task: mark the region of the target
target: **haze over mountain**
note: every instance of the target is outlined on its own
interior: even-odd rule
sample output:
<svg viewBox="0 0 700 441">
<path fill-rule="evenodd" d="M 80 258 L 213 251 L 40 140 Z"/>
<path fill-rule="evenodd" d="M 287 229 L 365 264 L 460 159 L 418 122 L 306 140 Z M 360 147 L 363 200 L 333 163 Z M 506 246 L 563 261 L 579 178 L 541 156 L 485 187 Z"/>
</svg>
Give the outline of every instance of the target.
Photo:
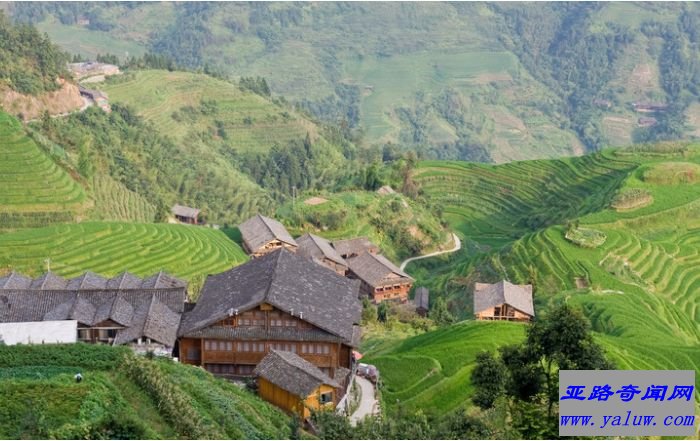
<svg viewBox="0 0 700 441">
<path fill-rule="evenodd" d="M 33 22 L 67 51 L 89 55 L 111 53 L 123 58 L 150 52 L 167 55 L 181 65 L 231 76 L 262 76 L 269 82 L 272 92 L 297 103 L 325 121 L 346 125 L 363 133 L 365 144 L 394 142 L 404 149 L 415 149 L 432 158 L 465 159 L 492 162 L 578 154 L 606 146 L 627 145 L 635 141 L 698 136 L 700 132 L 700 72 L 698 54 L 700 6 L 692 3 L 322 3 L 15 3 L 10 8 L 16 20 Z M 653 103 L 669 106 L 654 112 L 642 106 Z"/>
</svg>

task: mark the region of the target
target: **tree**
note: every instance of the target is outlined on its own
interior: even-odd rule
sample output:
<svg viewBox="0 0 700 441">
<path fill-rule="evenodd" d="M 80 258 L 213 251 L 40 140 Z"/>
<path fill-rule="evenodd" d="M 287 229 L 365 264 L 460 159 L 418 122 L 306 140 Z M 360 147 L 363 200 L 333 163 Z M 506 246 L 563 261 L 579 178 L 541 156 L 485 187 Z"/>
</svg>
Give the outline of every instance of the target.
<svg viewBox="0 0 700 441">
<path fill-rule="evenodd" d="M 500 361 L 505 368 L 505 387 L 502 392 L 512 400 L 512 415 L 514 427 L 522 433 L 524 437 L 536 437 L 553 438 L 557 432 L 557 420 L 553 416 L 554 405 L 558 402 L 558 369 L 579 369 L 588 370 L 613 368 L 612 364 L 605 359 L 602 348 L 594 342 L 590 329 L 590 325 L 581 312 L 572 308 L 565 303 L 555 307 L 547 314 L 538 318 L 528 329 L 525 344 L 505 346 L 499 349 Z M 491 389 L 497 381 L 491 382 L 485 377 L 496 369 L 498 361 L 485 356 L 477 357 L 474 377 L 477 390 L 475 397 L 486 404 L 494 398 Z M 533 418 L 537 420 L 537 425 L 530 422 Z"/>
<path fill-rule="evenodd" d="M 91 178 L 94 172 L 94 166 L 91 159 L 88 150 L 90 143 L 89 138 L 85 138 L 79 147 L 78 171 L 81 175 L 87 179 Z"/>
<path fill-rule="evenodd" d="M 385 323 L 387 322 L 389 314 L 389 310 L 388 306 L 386 302 L 381 302 L 377 308 L 377 318 L 379 322 Z"/>
<path fill-rule="evenodd" d="M 505 389 L 506 376 L 505 367 L 502 361 L 494 356 L 491 352 L 482 352 L 477 355 L 476 360 L 477 364 L 471 375 L 471 382 L 475 386 L 476 391 L 471 400 L 482 409 L 487 409 L 493 407 L 496 399 L 504 393 Z"/>
<path fill-rule="evenodd" d="M 377 307 L 371 303 L 371 302 L 366 296 L 362 300 L 362 307 L 363 305 L 362 314 L 362 323 L 364 324 L 374 322 L 376 322 L 378 318 L 378 314 Z"/>
<path fill-rule="evenodd" d="M 446 302 L 444 298 L 438 297 L 435 302 L 436 303 L 430 307 L 429 317 L 439 326 L 446 326 L 451 324 L 455 322 L 455 318 L 449 310 Z"/>
</svg>

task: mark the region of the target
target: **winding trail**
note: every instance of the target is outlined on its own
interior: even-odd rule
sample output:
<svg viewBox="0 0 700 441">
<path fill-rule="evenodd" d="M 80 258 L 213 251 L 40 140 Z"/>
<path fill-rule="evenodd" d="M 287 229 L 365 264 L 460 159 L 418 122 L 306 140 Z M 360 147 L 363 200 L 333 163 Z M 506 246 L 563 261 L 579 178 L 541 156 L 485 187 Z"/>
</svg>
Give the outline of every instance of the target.
<svg viewBox="0 0 700 441">
<path fill-rule="evenodd" d="M 359 405 L 357 409 L 350 417 L 350 421 L 353 426 L 365 417 L 369 415 L 377 415 L 379 402 L 376 399 L 374 385 L 369 380 L 356 375 L 355 380 L 360 388 L 361 392 L 361 397 Z"/>
<path fill-rule="evenodd" d="M 461 241 L 458 236 L 454 233 L 452 233 L 453 240 L 456 245 L 451 249 L 447 250 L 437 251 L 427 254 L 419 256 L 412 257 L 405 260 L 401 263 L 400 268 L 403 271 L 407 265 L 409 263 L 413 261 L 427 258 L 432 257 L 439 255 L 444 254 L 455 252 L 461 249 Z"/>
</svg>

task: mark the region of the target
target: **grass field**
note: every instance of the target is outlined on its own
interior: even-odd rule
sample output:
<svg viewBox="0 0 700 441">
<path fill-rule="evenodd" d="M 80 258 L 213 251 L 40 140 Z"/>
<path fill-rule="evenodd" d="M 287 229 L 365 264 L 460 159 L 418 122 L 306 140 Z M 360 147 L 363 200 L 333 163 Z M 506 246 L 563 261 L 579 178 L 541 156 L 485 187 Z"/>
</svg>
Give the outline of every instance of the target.
<svg viewBox="0 0 700 441">
<path fill-rule="evenodd" d="M 227 148 L 243 151 L 247 150 L 264 151 L 276 143 L 282 145 L 292 140 L 303 140 L 308 132 L 315 139 L 318 129 L 313 123 L 290 110 L 280 107 L 257 95 L 239 90 L 237 86 L 205 75 L 183 72 L 174 72 L 151 70 L 134 72 L 127 80 L 102 86 L 112 100 L 133 106 L 146 120 L 151 121 L 162 134 L 172 137 L 178 141 L 183 141 L 188 135 L 195 136 L 202 132 L 217 132 L 215 141 L 223 142 Z M 216 103 L 203 112 L 201 110 L 203 100 Z M 188 106 L 198 110 L 194 112 L 181 111 Z M 182 116 L 180 122 L 173 116 L 178 111 Z M 225 139 L 221 139 L 221 131 L 225 132 Z"/>
<path fill-rule="evenodd" d="M 0 348 L 0 389 L 3 399 L 0 403 L 0 437 L 7 439 L 185 439 L 192 438 L 215 439 L 276 439 L 288 437 L 288 417 L 252 393 L 195 367 L 174 363 L 168 360 L 148 360 L 142 357 L 136 363 L 138 368 L 148 372 L 149 378 L 144 379 L 124 362 L 130 351 L 123 347 L 76 344 L 72 345 L 20 346 Z M 83 374 L 83 381 L 77 384 L 73 377 L 77 371 Z M 172 408 L 174 400 L 179 400 L 177 409 Z"/>
<path fill-rule="evenodd" d="M 70 224 L 22 231 L 0 235 L 0 268 L 7 268 L 34 275 L 46 270 L 45 259 L 51 258 L 51 270 L 65 277 L 72 277 L 89 270 L 108 277 L 127 270 L 141 276 L 149 275 L 162 270 L 187 280 L 200 279 L 204 276 L 226 270 L 247 260 L 245 253 L 221 232 L 210 228 L 180 225 L 103 222 L 88 222 L 77 224 Z"/>
<path fill-rule="evenodd" d="M 0 216 L 4 221 L 0 228 L 30 226 L 39 226 L 50 223 L 56 219 L 63 220 L 72 220 L 82 208 L 87 196 L 81 185 L 44 153 L 24 132 L 18 120 L 0 111 L 0 189 Z"/>
<path fill-rule="evenodd" d="M 149 202 L 142 196 L 137 193 L 131 191 L 122 184 L 107 175 L 98 175 L 93 178 L 91 189 L 91 193 L 95 201 L 95 205 L 93 209 L 91 218 L 95 220 L 149 222 L 155 221 L 156 211 L 155 206 Z"/>
</svg>

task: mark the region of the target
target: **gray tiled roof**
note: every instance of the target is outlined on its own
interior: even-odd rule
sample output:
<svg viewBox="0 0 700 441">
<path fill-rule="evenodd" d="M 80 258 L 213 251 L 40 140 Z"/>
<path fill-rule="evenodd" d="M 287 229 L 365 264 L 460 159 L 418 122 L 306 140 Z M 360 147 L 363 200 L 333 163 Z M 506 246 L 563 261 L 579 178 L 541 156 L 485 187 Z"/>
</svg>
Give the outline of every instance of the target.
<svg viewBox="0 0 700 441">
<path fill-rule="evenodd" d="M 32 279 L 19 274 L 14 271 L 4 277 L 0 277 L 0 289 L 29 289 L 32 282 Z"/>
<path fill-rule="evenodd" d="M 362 254 L 368 251 L 372 253 L 379 253 L 379 247 L 371 242 L 367 237 L 359 237 L 355 238 L 335 241 L 331 244 L 341 256 L 349 256 Z"/>
<path fill-rule="evenodd" d="M 258 249 L 271 241 L 276 240 L 295 246 L 298 245 L 281 223 L 275 220 L 258 214 L 239 225 L 239 229 L 241 233 L 242 238 L 248 249 L 254 251 Z"/>
<path fill-rule="evenodd" d="M 82 325 L 91 326 L 110 320 L 125 328 L 118 331 L 116 341 L 123 344 L 142 337 L 150 338 L 160 343 L 170 346 L 174 345 L 178 328 L 186 297 L 186 283 L 162 272 L 143 281 L 133 275 L 125 274 L 109 280 L 91 273 L 66 281 L 50 273 L 33 280 L 13 273 L 0 279 L 0 323 L 54 320 L 78 320 Z"/>
<path fill-rule="evenodd" d="M 141 287 L 142 281 L 139 277 L 130 273 L 125 271 L 117 276 L 112 278 L 107 281 L 107 289 L 135 289 Z"/>
<path fill-rule="evenodd" d="M 347 267 L 347 263 L 335 249 L 331 245 L 327 240 L 323 238 L 309 233 L 307 233 L 296 239 L 298 246 L 297 254 L 303 257 L 320 260 L 326 258 L 340 265 Z"/>
<path fill-rule="evenodd" d="M 179 335 L 188 335 L 219 321 L 235 311 L 242 312 L 265 302 L 306 321 L 349 342 L 353 339 L 353 325 L 360 322 L 361 304 L 358 299 L 359 283 L 341 276 L 287 250 L 279 249 L 260 258 L 248 262 L 223 273 L 209 276 L 206 280 L 195 308 L 183 316 Z"/>
<path fill-rule="evenodd" d="M 337 388 L 341 386 L 337 382 L 329 377 L 311 363 L 294 353 L 285 351 L 273 350 L 265 356 L 255 368 L 254 373 L 281 388 L 291 393 L 296 396 L 304 398 L 308 396 L 321 385 L 324 384 Z"/>
<path fill-rule="evenodd" d="M 385 279 L 393 274 L 396 278 L 391 279 L 391 283 L 397 283 L 412 282 L 414 279 L 404 272 L 382 255 L 376 255 L 369 253 L 363 253 L 358 256 L 348 259 L 349 268 L 356 276 L 371 286 L 379 286 Z"/>
<path fill-rule="evenodd" d="M 104 278 L 94 273 L 91 272 L 87 272 L 82 275 L 75 278 L 69 280 L 67 284 L 66 289 L 72 290 L 89 289 L 107 289 L 107 279 Z"/>
<path fill-rule="evenodd" d="M 29 289 L 36 290 L 59 290 L 66 289 L 67 281 L 61 277 L 51 272 L 47 272 L 38 278 L 33 280 L 31 284 Z"/>
<path fill-rule="evenodd" d="M 154 275 L 144 279 L 141 285 L 141 288 L 148 289 L 181 288 L 186 287 L 186 282 L 180 279 L 174 277 L 168 274 L 161 270 L 160 272 Z"/>
<path fill-rule="evenodd" d="M 504 280 L 494 284 L 485 284 L 477 283 L 474 292 L 474 312 L 476 313 L 505 303 L 529 315 L 534 316 L 534 310 L 532 292 L 532 285 L 516 285 Z"/>
<path fill-rule="evenodd" d="M 191 218 L 196 218 L 201 212 L 201 210 L 195 208 L 184 206 L 176 204 L 172 207 L 171 211 L 174 215 Z"/>
</svg>

